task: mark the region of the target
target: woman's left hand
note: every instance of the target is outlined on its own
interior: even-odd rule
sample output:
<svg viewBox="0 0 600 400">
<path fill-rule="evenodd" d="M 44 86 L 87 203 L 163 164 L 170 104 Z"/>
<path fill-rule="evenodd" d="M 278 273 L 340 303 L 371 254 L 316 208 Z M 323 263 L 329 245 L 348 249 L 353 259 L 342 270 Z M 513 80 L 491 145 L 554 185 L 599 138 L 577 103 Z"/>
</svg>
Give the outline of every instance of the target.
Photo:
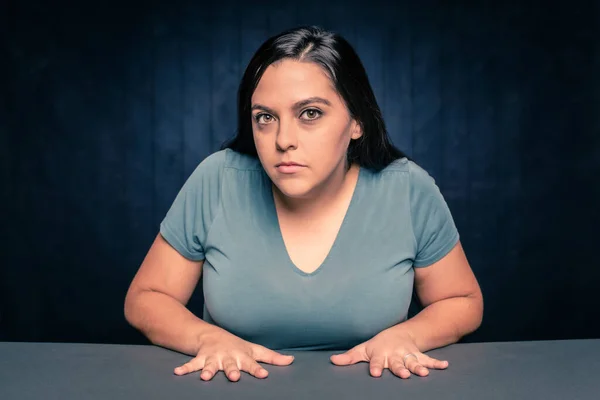
<svg viewBox="0 0 600 400">
<path fill-rule="evenodd" d="M 448 361 L 437 360 L 420 352 L 409 334 L 400 332 L 397 330 L 385 330 L 380 333 L 369 340 L 356 346 L 344 353 L 331 356 L 330 360 L 336 365 L 341 366 L 355 364 L 359 362 L 370 362 L 370 372 L 373 377 L 381 377 L 383 369 L 387 368 L 395 375 L 404 379 L 411 377 L 411 373 L 421 376 L 427 376 L 429 373 L 429 369 L 446 369 L 448 366 Z"/>
</svg>

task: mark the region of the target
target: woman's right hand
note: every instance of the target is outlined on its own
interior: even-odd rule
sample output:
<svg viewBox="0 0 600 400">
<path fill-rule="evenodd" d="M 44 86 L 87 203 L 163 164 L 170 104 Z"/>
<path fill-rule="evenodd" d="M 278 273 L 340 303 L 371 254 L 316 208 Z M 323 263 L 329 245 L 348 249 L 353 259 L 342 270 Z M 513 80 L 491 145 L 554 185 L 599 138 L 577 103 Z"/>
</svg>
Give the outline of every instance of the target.
<svg viewBox="0 0 600 400">
<path fill-rule="evenodd" d="M 197 356 L 188 362 L 174 369 L 175 375 L 183 375 L 202 370 L 200 377 L 204 380 L 210 380 L 218 371 L 223 370 L 230 381 L 239 381 L 242 370 L 257 378 L 267 378 L 268 372 L 258 362 L 281 366 L 285 366 L 293 363 L 294 357 L 280 354 L 263 346 L 246 341 L 218 327 L 203 335 Z"/>
</svg>

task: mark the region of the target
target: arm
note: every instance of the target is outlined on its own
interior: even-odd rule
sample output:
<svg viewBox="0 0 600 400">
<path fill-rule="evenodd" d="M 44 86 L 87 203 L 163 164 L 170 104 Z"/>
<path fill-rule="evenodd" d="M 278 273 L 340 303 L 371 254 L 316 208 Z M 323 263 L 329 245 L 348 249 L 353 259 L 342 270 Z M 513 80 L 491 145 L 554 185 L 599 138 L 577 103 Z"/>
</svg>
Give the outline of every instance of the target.
<svg viewBox="0 0 600 400">
<path fill-rule="evenodd" d="M 483 298 L 480 288 L 467 260 L 462 245 L 459 243 L 442 259 L 427 267 L 415 268 L 415 289 L 424 309 L 418 314 L 412 318 L 391 328 L 399 334 L 408 334 L 413 340 L 421 352 L 455 343 L 464 336 L 476 330 L 481 325 L 483 314 Z"/>
<path fill-rule="evenodd" d="M 129 287 L 125 300 L 124 309 L 125 318 L 132 326 L 140 331 L 154 344 L 193 356 L 197 355 L 201 335 L 218 328 L 202 320 L 189 311 L 186 306 L 201 276 L 203 261 L 190 261 L 178 253 L 159 233 Z"/>
</svg>

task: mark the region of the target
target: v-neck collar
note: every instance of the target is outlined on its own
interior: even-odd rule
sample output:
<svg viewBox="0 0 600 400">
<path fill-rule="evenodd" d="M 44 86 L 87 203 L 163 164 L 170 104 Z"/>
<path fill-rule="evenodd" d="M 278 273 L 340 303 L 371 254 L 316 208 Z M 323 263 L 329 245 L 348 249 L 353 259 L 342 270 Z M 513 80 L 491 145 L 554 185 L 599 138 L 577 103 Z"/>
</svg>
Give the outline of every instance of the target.
<svg viewBox="0 0 600 400">
<path fill-rule="evenodd" d="M 278 250 L 281 249 L 282 256 L 285 261 L 292 270 L 301 276 L 310 277 L 317 275 L 325 266 L 342 240 L 345 232 L 345 227 L 353 216 L 353 211 L 358 198 L 364 173 L 363 168 L 359 166 L 358 175 L 352 195 L 351 199 L 333 243 L 322 263 L 313 271 L 309 273 L 304 271 L 297 267 L 291 258 L 287 249 L 283 236 L 275 203 L 273 192 L 272 182 L 266 173 L 264 174 L 267 180 L 267 185 L 270 213 L 274 228 L 276 241 L 275 246 Z"/>
</svg>

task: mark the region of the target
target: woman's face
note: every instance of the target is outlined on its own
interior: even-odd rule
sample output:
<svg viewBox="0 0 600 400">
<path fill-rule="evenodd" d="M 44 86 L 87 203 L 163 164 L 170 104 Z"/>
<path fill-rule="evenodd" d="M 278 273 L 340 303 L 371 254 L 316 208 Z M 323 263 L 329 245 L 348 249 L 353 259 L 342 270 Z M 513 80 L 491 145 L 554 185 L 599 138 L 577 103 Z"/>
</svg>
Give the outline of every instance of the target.
<svg viewBox="0 0 600 400">
<path fill-rule="evenodd" d="M 313 63 L 285 59 L 266 68 L 251 99 L 253 134 L 258 156 L 266 172 L 277 187 L 285 196 L 296 198 L 308 198 L 315 194 L 334 177 L 343 177 L 346 170 L 346 154 L 350 140 L 359 138 L 362 134 L 359 123 L 352 119 L 342 99 L 333 86 L 332 82 L 320 66 Z"/>
</svg>

